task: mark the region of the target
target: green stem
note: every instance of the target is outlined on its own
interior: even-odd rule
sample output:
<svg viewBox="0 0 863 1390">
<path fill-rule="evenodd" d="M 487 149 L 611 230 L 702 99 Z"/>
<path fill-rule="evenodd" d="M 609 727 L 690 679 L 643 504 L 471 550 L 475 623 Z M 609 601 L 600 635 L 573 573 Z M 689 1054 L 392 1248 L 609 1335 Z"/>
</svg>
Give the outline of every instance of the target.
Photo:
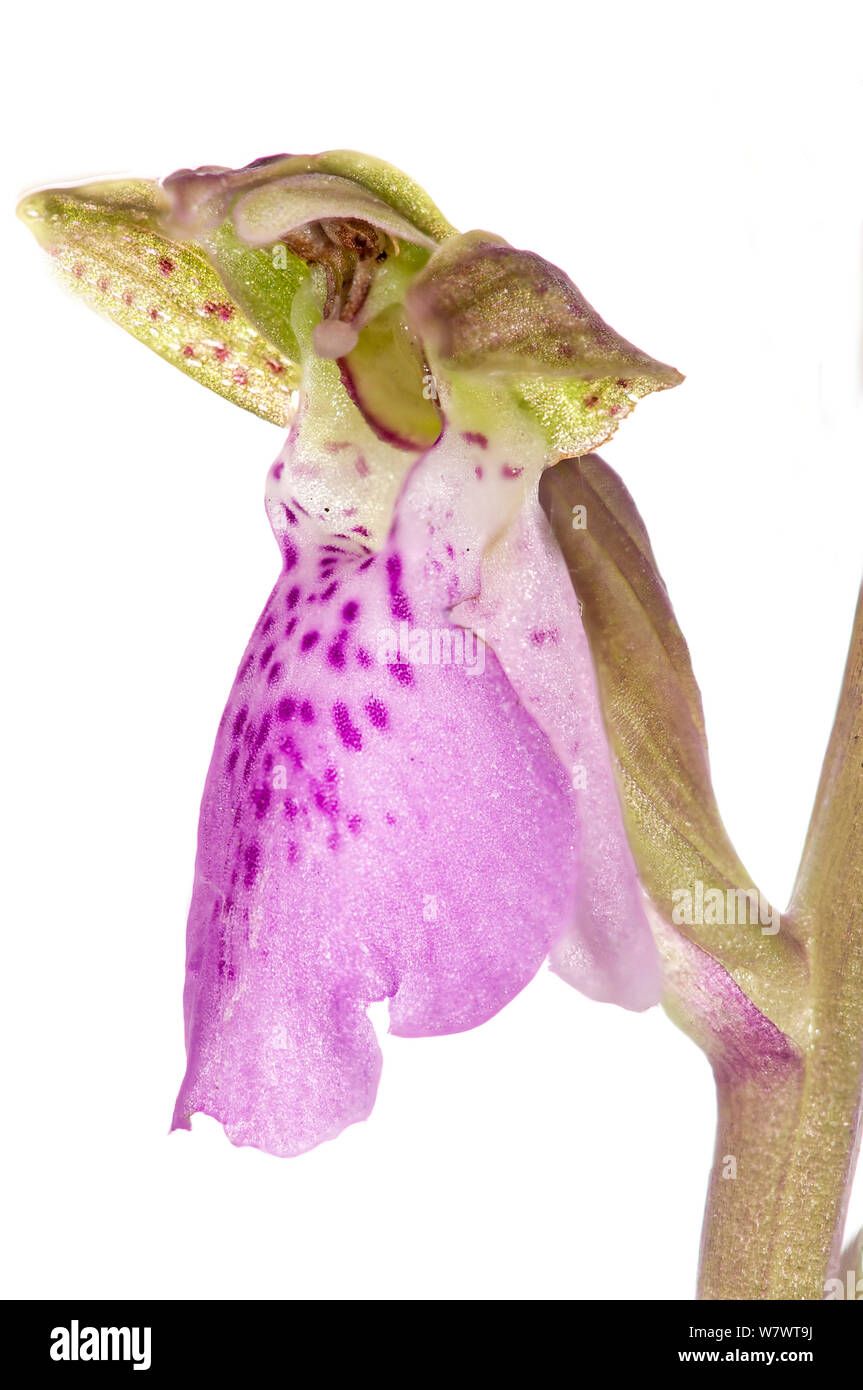
<svg viewBox="0 0 863 1390">
<path fill-rule="evenodd" d="M 839 1252 L 859 1139 L 863 1066 L 850 1067 L 846 1040 L 833 1028 L 829 1038 L 820 1038 L 802 1070 L 765 1085 L 759 1080 L 740 1083 L 724 1077 L 717 1084 L 719 1112 L 715 1161 L 709 1188 L 703 1234 L 698 1296 L 702 1299 L 736 1299 L 818 1300 L 823 1298 L 827 1279 L 838 1276 L 845 1282 L 846 1271 L 839 1269 Z"/>
<path fill-rule="evenodd" d="M 863 1101 L 863 700 L 863 595 L 861 591 L 841 694 L 797 881 L 784 927 L 805 945 L 809 964 L 805 1037 L 802 1044 L 802 1065 L 790 1062 L 767 1076 L 717 1068 L 719 1113 L 716 1160 L 709 1188 L 703 1237 L 699 1297 L 707 1299 L 822 1299 L 827 1279 L 848 1274 L 839 1268 L 842 1235 L 859 1144 Z M 722 1177 L 725 1155 L 736 1157 L 737 1179 Z"/>
</svg>

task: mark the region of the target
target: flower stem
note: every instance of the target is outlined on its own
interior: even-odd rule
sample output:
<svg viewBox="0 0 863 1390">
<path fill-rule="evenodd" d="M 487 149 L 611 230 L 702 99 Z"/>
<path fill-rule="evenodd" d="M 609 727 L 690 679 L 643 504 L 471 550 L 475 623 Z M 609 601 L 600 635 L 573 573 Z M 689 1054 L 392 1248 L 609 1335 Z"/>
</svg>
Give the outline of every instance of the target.
<svg viewBox="0 0 863 1390">
<path fill-rule="evenodd" d="M 859 1136 L 863 1068 L 849 1068 L 846 1041 L 835 1028 L 831 1037 L 819 1039 L 801 1077 L 792 1072 L 778 1083 L 718 1081 L 719 1115 L 715 1161 L 709 1189 L 703 1233 L 698 1297 L 702 1299 L 822 1299 L 828 1277 L 846 1278 L 838 1259 Z"/>
<path fill-rule="evenodd" d="M 806 1021 L 802 1068 L 791 1063 L 767 1076 L 717 1071 L 719 1114 L 716 1158 L 709 1188 L 702 1244 L 699 1296 L 704 1299 L 822 1299 L 827 1278 L 847 1276 L 839 1267 L 842 1236 L 859 1143 L 863 1102 L 863 595 L 861 591 L 841 694 L 796 884 L 784 926 L 805 946 L 809 963 Z M 722 1176 L 733 1168 L 727 1158 L 735 1158 L 737 1178 Z"/>
</svg>

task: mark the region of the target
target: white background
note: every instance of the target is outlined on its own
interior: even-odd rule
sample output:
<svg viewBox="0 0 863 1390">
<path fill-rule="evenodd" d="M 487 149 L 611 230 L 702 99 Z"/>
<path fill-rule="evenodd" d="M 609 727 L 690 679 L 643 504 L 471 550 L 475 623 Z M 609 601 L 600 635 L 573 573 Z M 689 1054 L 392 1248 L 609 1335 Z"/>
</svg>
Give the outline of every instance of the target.
<svg viewBox="0 0 863 1390">
<path fill-rule="evenodd" d="M 4 509 L 3 918 L 5 1292 L 12 1296 L 586 1299 L 691 1297 L 714 1120 L 712 1081 L 703 1057 L 658 1011 L 638 1017 L 584 1000 L 546 971 L 492 1022 L 472 1033 L 427 1042 L 384 1038 L 384 1076 L 372 1120 L 298 1160 L 233 1149 L 214 1121 L 197 1117 L 191 1134 L 166 1135 L 183 1061 L 180 996 L 198 803 L 217 722 L 247 638 L 278 570 L 261 496 L 280 433 L 198 387 L 57 290 L 38 247 L 10 216 L 14 200 L 30 186 L 119 172 L 162 176 L 176 167 L 349 145 L 407 168 L 459 228 L 485 227 L 564 266 L 610 324 L 688 376 L 682 388 L 643 403 L 606 452 L 642 508 L 702 685 L 719 801 L 742 856 L 770 898 L 784 902 L 793 881 L 843 666 L 861 566 L 862 34 L 857 3 L 583 4 L 329 4 L 16 7 L 6 17 L 4 265 Z M 863 1221 L 860 1183 L 851 1219 Z"/>
</svg>

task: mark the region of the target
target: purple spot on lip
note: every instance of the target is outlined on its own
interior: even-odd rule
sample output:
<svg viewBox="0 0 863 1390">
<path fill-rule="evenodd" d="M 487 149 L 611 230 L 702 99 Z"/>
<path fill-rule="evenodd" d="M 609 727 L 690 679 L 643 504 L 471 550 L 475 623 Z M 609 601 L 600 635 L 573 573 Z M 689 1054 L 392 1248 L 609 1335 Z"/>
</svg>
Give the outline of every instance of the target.
<svg viewBox="0 0 863 1390">
<path fill-rule="evenodd" d="M 337 669 L 342 669 L 345 664 L 345 657 L 344 648 L 340 637 L 334 641 L 328 649 L 327 655 L 329 663 Z"/>
<path fill-rule="evenodd" d="M 356 619 L 359 609 L 358 603 L 354 600 L 350 600 L 344 606 L 342 610 L 342 616 L 343 620 L 349 623 Z"/>
<path fill-rule="evenodd" d="M 282 671 L 282 666 L 280 662 L 275 662 L 267 674 L 267 678 L 268 684 L 275 684 L 278 680 Z"/>
<path fill-rule="evenodd" d="M 321 602 L 326 602 L 335 594 L 339 587 L 338 581 L 333 581 L 321 594 Z"/>
<path fill-rule="evenodd" d="M 234 720 L 232 732 L 232 736 L 235 740 L 239 737 L 248 714 L 248 706 L 244 705 L 237 713 Z"/>
<path fill-rule="evenodd" d="M 298 562 L 298 553 L 295 547 L 289 541 L 285 540 L 284 545 L 284 568 L 287 573 L 294 568 Z"/>
<path fill-rule="evenodd" d="M 236 766 L 238 758 L 239 750 L 235 748 L 231 752 L 228 757 L 226 765 L 228 773 L 232 774 Z"/>
<path fill-rule="evenodd" d="M 300 709 L 300 717 L 302 721 L 308 724 L 314 722 L 314 711 L 310 702 L 306 700 L 302 702 Z"/>
<path fill-rule="evenodd" d="M 349 817 L 347 822 L 349 830 L 354 834 L 358 834 L 362 827 L 362 818 L 358 815 L 353 815 Z"/>
<path fill-rule="evenodd" d="M 516 467 L 507 464 L 502 466 L 501 470 L 501 474 L 504 478 L 511 479 L 519 478 L 524 470 L 520 467 Z"/>
<path fill-rule="evenodd" d="M 393 594 L 398 591 L 402 570 L 402 564 L 400 556 L 396 553 L 392 553 L 387 559 L 386 564 L 386 569 L 389 582 L 390 593 Z"/>
<path fill-rule="evenodd" d="M 300 644 L 301 650 L 304 654 L 313 649 L 318 642 L 321 634 L 315 629 L 304 634 Z"/>
<path fill-rule="evenodd" d="M 260 820 L 264 817 L 269 807 L 271 796 L 271 792 L 269 787 L 261 787 L 255 789 L 252 793 L 252 799 L 255 809 L 256 818 Z"/>
<path fill-rule="evenodd" d="M 290 638 L 295 630 L 299 620 L 295 614 L 286 625 L 284 634 L 286 638 Z"/>
<path fill-rule="evenodd" d="M 411 621 L 412 614 L 409 602 L 400 585 L 402 570 L 401 557 L 395 552 L 387 558 L 386 565 L 391 600 L 390 605 L 392 615 L 398 620 Z"/>
<path fill-rule="evenodd" d="M 461 434 L 466 443 L 474 444 L 484 449 L 488 447 L 488 438 L 484 434 L 479 432 L 466 431 Z"/>
<path fill-rule="evenodd" d="M 368 652 L 360 646 L 357 650 L 356 655 L 359 665 L 366 669 L 372 665 L 372 659 Z"/>
<path fill-rule="evenodd" d="M 289 796 L 284 799 L 283 806 L 284 814 L 291 820 L 295 818 L 298 812 L 298 807 L 296 801 L 291 797 Z"/>
<path fill-rule="evenodd" d="M 252 887 L 258 874 L 260 863 L 260 847 L 256 841 L 246 847 L 244 854 L 244 885 L 247 889 Z"/>
<path fill-rule="evenodd" d="M 318 788 L 315 794 L 315 803 L 321 811 L 329 817 L 334 818 L 338 813 L 338 800 L 332 791 L 324 788 Z"/>
<path fill-rule="evenodd" d="M 412 668 L 408 663 L 402 662 L 389 663 L 388 669 L 391 675 L 403 685 L 408 686 L 413 684 L 414 677 Z"/>
<path fill-rule="evenodd" d="M 388 713 L 384 704 L 376 698 L 372 698 L 366 705 L 365 709 L 371 723 L 378 729 L 383 729 L 387 727 L 388 721 Z"/>
<path fill-rule="evenodd" d="M 296 606 L 300 599 L 301 591 L 297 585 L 292 588 L 287 596 L 286 605 L 288 609 L 292 609 Z"/>
<path fill-rule="evenodd" d="M 275 644 L 270 643 L 264 648 L 259 659 L 259 664 L 261 668 L 265 667 L 271 659 L 275 649 Z"/>
<path fill-rule="evenodd" d="M 298 523 L 297 517 L 293 511 L 285 504 L 283 505 L 285 516 L 288 522 L 292 525 L 297 525 Z"/>
<path fill-rule="evenodd" d="M 297 749 L 294 740 L 290 735 L 286 735 L 279 745 L 280 751 L 290 757 L 297 769 L 303 768 L 303 760 L 301 755 Z"/>
<path fill-rule="evenodd" d="M 280 461 L 273 466 L 272 471 L 273 476 L 277 481 L 281 478 L 284 466 L 284 462 Z"/>
<path fill-rule="evenodd" d="M 280 721 L 285 722 L 293 718 L 296 708 L 296 701 L 288 696 L 279 701 L 277 708 L 277 716 Z"/>
<path fill-rule="evenodd" d="M 253 740 L 252 746 L 255 751 L 259 750 L 262 745 L 265 741 L 269 733 L 272 717 L 271 711 L 267 710 L 262 717 L 258 730 Z"/>
<path fill-rule="evenodd" d="M 333 716 L 336 729 L 344 746 L 359 751 L 362 747 L 362 737 L 359 731 L 352 722 L 347 706 L 340 702 L 333 706 Z"/>
</svg>

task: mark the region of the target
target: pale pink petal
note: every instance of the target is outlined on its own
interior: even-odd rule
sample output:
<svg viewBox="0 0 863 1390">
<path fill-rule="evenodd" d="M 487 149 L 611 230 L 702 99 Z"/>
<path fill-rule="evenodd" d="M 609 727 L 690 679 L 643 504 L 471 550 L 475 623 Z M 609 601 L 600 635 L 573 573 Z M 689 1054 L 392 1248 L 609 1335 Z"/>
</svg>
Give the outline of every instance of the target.
<svg viewBox="0 0 863 1390">
<path fill-rule="evenodd" d="M 390 997 L 392 1031 L 411 1036 L 470 1028 L 493 1014 L 530 980 L 571 912 L 576 872 L 574 806 L 568 779 L 545 735 L 521 706 L 493 654 L 480 646 L 471 665 L 407 664 L 389 646 L 403 623 L 423 631 L 452 632 L 433 587 L 415 588 L 416 565 L 400 549 L 400 519 L 385 550 L 371 556 L 359 536 L 333 535 L 299 509 L 283 507 L 280 537 L 286 565 L 248 649 L 221 726 L 203 802 L 189 938 L 186 998 L 189 1065 L 177 1105 L 175 1125 L 199 1110 L 220 1118 L 232 1140 L 283 1154 L 300 1152 L 367 1114 L 374 1099 L 380 1057 L 363 1009 L 372 1001 Z"/>
</svg>

